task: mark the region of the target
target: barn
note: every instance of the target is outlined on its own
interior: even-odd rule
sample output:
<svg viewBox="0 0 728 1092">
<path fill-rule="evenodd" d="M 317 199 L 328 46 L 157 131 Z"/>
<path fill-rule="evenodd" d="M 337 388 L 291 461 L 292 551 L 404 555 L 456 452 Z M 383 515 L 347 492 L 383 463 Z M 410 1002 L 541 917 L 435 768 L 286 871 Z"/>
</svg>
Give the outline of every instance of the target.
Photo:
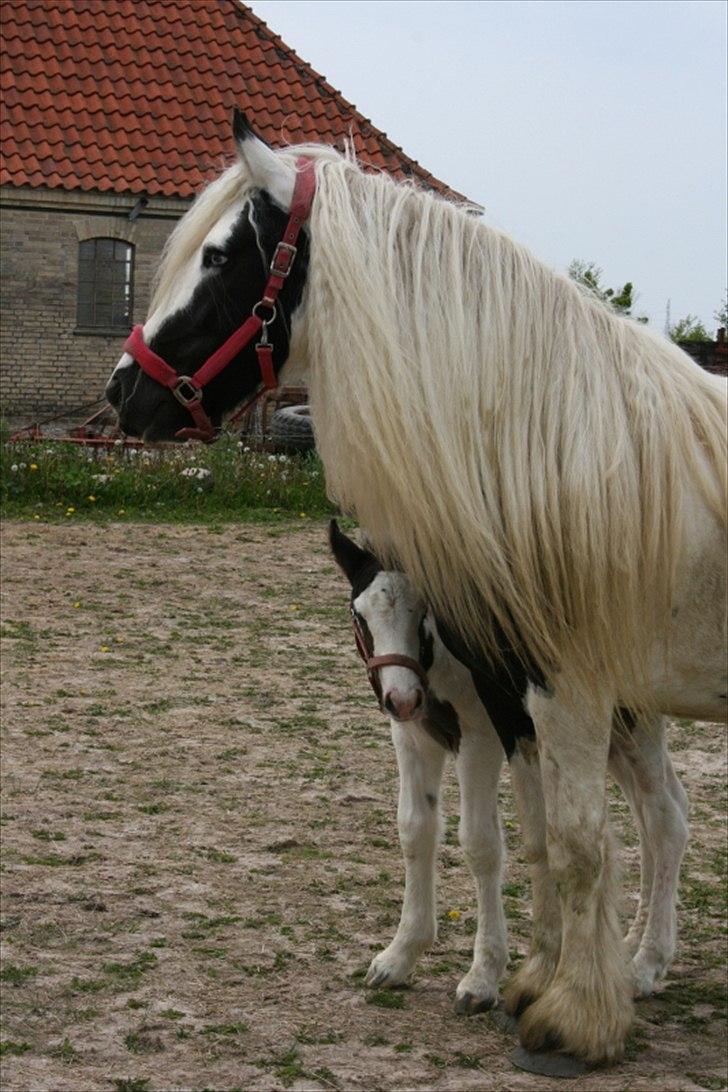
<svg viewBox="0 0 728 1092">
<path fill-rule="evenodd" d="M 234 156 L 229 120 L 235 104 L 247 111 L 262 136 L 274 147 L 312 139 L 339 145 L 350 137 L 362 161 L 447 194 L 451 192 L 362 115 L 239 0 L 72 0 L 14 0 L 1 4 L 3 110 L 1 128 L 0 210 L 2 221 L 2 312 L 0 390 L 5 417 L 23 419 L 60 413 L 70 418 L 102 395 L 108 372 L 133 324 L 145 319 L 150 283 L 166 238 L 197 192 Z"/>
</svg>

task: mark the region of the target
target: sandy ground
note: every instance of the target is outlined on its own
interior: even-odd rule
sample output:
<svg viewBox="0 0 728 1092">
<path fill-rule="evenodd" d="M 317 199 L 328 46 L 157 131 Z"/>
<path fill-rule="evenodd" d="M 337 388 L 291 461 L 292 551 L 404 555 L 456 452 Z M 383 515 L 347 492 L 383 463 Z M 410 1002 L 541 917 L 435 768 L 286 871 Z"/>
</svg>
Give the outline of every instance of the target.
<svg viewBox="0 0 728 1092">
<path fill-rule="evenodd" d="M 397 922 L 403 874 L 395 830 L 396 769 L 386 723 L 375 707 L 347 627 L 347 592 L 326 552 L 324 525 L 223 528 L 15 524 L 4 528 L 3 883 L 3 1090 L 13 1090 L 328 1089 L 591 1089 L 725 1089 L 725 905 L 724 730 L 710 725 L 676 724 L 671 736 L 675 762 L 691 797 L 693 834 L 683 873 L 680 950 L 661 995 L 641 1004 L 625 1063 L 566 1083 L 515 1071 L 507 1057 L 514 1044 L 486 1014 L 464 1019 L 451 1011 L 456 983 L 469 967 L 475 898 L 456 838 L 457 793 L 449 775 L 440 877 L 441 939 L 419 967 L 410 991 L 367 992 L 361 977 L 372 955 L 390 940 Z M 513 961 L 524 953 L 529 929 L 529 893 L 506 776 L 501 793 L 509 852 L 506 897 Z M 614 812 L 624 845 L 626 910 L 635 909 L 635 831 L 615 789 Z"/>
</svg>

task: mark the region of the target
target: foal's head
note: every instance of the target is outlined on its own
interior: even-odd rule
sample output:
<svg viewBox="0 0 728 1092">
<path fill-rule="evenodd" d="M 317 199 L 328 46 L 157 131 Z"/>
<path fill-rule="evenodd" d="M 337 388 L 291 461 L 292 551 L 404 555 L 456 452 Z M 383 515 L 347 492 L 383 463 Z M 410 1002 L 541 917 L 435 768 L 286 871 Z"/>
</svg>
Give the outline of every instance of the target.
<svg viewBox="0 0 728 1092">
<path fill-rule="evenodd" d="M 330 544 L 335 559 L 351 583 L 351 608 L 354 621 L 363 641 L 367 658 L 393 655 L 411 660 L 425 673 L 432 664 L 433 637 L 427 619 L 427 605 L 414 589 L 408 578 L 401 571 L 383 570 L 375 555 L 358 545 L 340 531 L 336 520 L 331 520 L 329 532 Z M 382 710 L 398 721 L 420 720 L 427 714 L 427 692 L 425 682 L 412 667 L 400 664 L 386 664 L 375 669 L 373 684 L 378 693 Z"/>
</svg>

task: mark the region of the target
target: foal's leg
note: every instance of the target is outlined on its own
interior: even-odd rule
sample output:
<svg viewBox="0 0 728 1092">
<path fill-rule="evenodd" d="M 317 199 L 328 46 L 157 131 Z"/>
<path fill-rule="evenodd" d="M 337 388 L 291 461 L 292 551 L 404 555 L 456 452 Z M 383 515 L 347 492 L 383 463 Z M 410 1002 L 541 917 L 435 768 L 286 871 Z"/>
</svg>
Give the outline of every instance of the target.
<svg viewBox="0 0 728 1092">
<path fill-rule="evenodd" d="M 561 949 L 561 911 L 556 887 L 549 869 L 546 838 L 546 819 L 540 766 L 537 746 L 534 740 L 521 737 L 509 761 L 510 773 L 531 880 L 532 934 L 528 956 L 508 982 L 504 990 L 505 1010 L 517 1017 L 545 991 L 555 972 Z"/>
<path fill-rule="evenodd" d="M 366 977 L 366 983 L 371 986 L 398 986 L 406 981 L 420 955 L 435 942 L 437 932 L 435 882 L 436 859 L 440 832 L 440 786 L 445 760 L 445 750 L 415 724 L 402 724 L 392 721 L 392 736 L 396 751 L 400 777 L 398 816 L 399 835 L 405 863 L 405 890 L 399 926 L 391 944 L 373 959 Z"/>
<path fill-rule="evenodd" d="M 535 727 L 544 789 L 549 867 L 558 891 L 562 918 L 562 941 L 560 957 L 554 976 L 544 992 L 520 1017 L 519 1032 L 523 1046 L 532 1051 L 556 1046 L 589 1062 L 607 1062 L 622 1056 L 633 1013 L 631 973 L 615 907 L 613 866 L 607 827 L 606 774 L 612 719 L 612 697 L 579 699 L 576 691 L 561 678 L 555 692 L 534 691 L 528 703 Z"/>
<path fill-rule="evenodd" d="M 491 1008 L 497 1001 L 498 985 L 508 960 L 507 935 L 501 893 L 501 877 L 503 861 L 503 840 L 498 811 L 498 782 L 503 759 L 503 748 L 487 717 L 480 716 L 474 726 L 464 725 L 456 767 L 460 790 L 460 819 L 459 836 L 465 857 L 475 880 L 477 900 L 477 926 L 472 967 L 456 988 L 456 1011 L 471 1014 Z"/>
<path fill-rule="evenodd" d="M 675 773 L 666 746 L 665 722 L 660 716 L 638 718 L 631 734 L 615 733 L 610 759 L 615 778 L 623 789 L 638 823 L 643 856 L 648 851 L 649 883 L 643 880 L 637 922 L 628 935 L 628 943 L 638 940 L 632 949 L 635 996 L 650 996 L 658 979 L 663 977 L 674 955 L 677 936 L 677 901 L 680 865 L 688 838 L 687 797 Z"/>
</svg>

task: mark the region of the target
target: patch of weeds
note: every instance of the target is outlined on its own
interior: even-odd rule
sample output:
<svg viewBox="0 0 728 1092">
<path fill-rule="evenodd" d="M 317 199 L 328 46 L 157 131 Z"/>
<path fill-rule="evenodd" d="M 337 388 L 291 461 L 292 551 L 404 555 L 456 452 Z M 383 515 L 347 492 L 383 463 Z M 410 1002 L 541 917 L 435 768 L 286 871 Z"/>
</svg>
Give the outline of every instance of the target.
<svg viewBox="0 0 728 1092">
<path fill-rule="evenodd" d="M 74 992 L 93 993 L 104 989 L 107 984 L 104 980 L 98 979 L 82 979 L 74 976 L 71 981 L 71 990 Z"/>
<path fill-rule="evenodd" d="M 425 1053 L 423 1058 L 438 1068 L 446 1068 L 448 1064 L 447 1060 L 436 1054 L 432 1053 Z"/>
<path fill-rule="evenodd" d="M 405 996 L 403 991 L 385 990 L 375 990 L 366 996 L 366 1003 L 379 1007 L 389 1009 L 405 1009 Z"/>
<path fill-rule="evenodd" d="M 11 1040 L 5 1040 L 0 1043 L 0 1057 L 9 1056 L 20 1056 L 32 1049 L 31 1045 L 26 1042 L 18 1043 Z"/>
<path fill-rule="evenodd" d="M 208 860 L 215 863 L 234 863 L 237 857 L 227 852 L 211 848 L 206 851 L 205 855 Z"/>
<path fill-rule="evenodd" d="M 477 1069 L 481 1067 L 481 1059 L 475 1055 L 471 1055 L 458 1051 L 453 1054 L 453 1063 L 459 1067 L 470 1069 Z"/>
<path fill-rule="evenodd" d="M 114 962 L 104 964 L 103 969 L 106 973 L 126 982 L 135 982 L 147 971 L 157 964 L 157 957 L 151 952 L 142 952 L 128 963 Z"/>
<path fill-rule="evenodd" d="M 161 1052 L 165 1049 L 164 1045 L 159 1037 L 150 1035 L 148 1029 L 142 1027 L 138 1031 L 128 1033 L 124 1038 L 124 1044 L 130 1052 L 137 1054 L 149 1054 Z"/>
<path fill-rule="evenodd" d="M 143 814 L 152 815 L 160 814 L 170 810 L 169 805 L 162 803 L 155 803 L 147 805 L 141 805 L 136 809 Z"/>
<path fill-rule="evenodd" d="M 411 1043 L 402 1042 L 394 1045 L 394 1051 L 398 1053 L 409 1053 L 412 1051 L 413 1047 Z"/>
<path fill-rule="evenodd" d="M 373 1034 L 365 1036 L 362 1040 L 363 1044 L 370 1047 L 385 1046 L 389 1044 L 389 1040 L 380 1034 Z"/>
<path fill-rule="evenodd" d="M 297 1047 L 293 1047 L 288 1050 L 272 1056 L 270 1064 L 278 1078 L 285 1087 L 289 1087 L 307 1074 L 300 1059 Z"/>
<path fill-rule="evenodd" d="M 169 1008 L 161 1011 L 158 1015 L 162 1018 L 174 1021 L 181 1019 L 186 1015 L 184 1012 L 173 1008 Z"/>
<path fill-rule="evenodd" d="M 62 832 L 55 832 L 44 830 L 35 830 L 30 833 L 35 839 L 47 842 L 52 842 L 63 841 L 66 839 L 66 835 Z"/>
<path fill-rule="evenodd" d="M 164 948 L 167 946 L 167 942 L 166 938 L 162 937 L 157 937 L 150 940 L 149 945 L 150 948 Z"/>
<path fill-rule="evenodd" d="M 50 1049 L 48 1053 L 52 1057 L 61 1059 L 65 1064 L 70 1064 L 78 1059 L 79 1055 L 67 1036 L 62 1043 Z"/>
<path fill-rule="evenodd" d="M 29 979 L 37 975 L 38 971 L 37 967 L 28 965 L 24 967 L 12 964 L 6 964 L 0 972 L 0 981 L 5 982 L 16 987 L 22 985 Z"/>
<path fill-rule="evenodd" d="M 236 1023 L 209 1025 L 201 1029 L 200 1034 L 207 1035 L 216 1035 L 231 1036 L 241 1034 L 249 1030 L 249 1025 L 242 1021 Z"/>
<path fill-rule="evenodd" d="M 114 1078 L 111 1082 L 117 1092 L 148 1092 L 149 1088 L 149 1080 L 144 1078 Z"/>
<path fill-rule="evenodd" d="M 344 1039 L 344 1033 L 332 1030 L 319 1032 L 315 1029 L 308 1030 L 304 1029 L 300 1029 L 295 1036 L 298 1042 L 305 1045 L 328 1045 L 340 1042 Z"/>
<path fill-rule="evenodd" d="M 709 1090 L 715 1090 L 715 1092 L 721 1092 L 728 1087 L 728 1082 L 723 1077 L 712 1075 L 701 1075 L 693 1073 L 686 1073 L 686 1076 L 701 1088 Z"/>
</svg>

